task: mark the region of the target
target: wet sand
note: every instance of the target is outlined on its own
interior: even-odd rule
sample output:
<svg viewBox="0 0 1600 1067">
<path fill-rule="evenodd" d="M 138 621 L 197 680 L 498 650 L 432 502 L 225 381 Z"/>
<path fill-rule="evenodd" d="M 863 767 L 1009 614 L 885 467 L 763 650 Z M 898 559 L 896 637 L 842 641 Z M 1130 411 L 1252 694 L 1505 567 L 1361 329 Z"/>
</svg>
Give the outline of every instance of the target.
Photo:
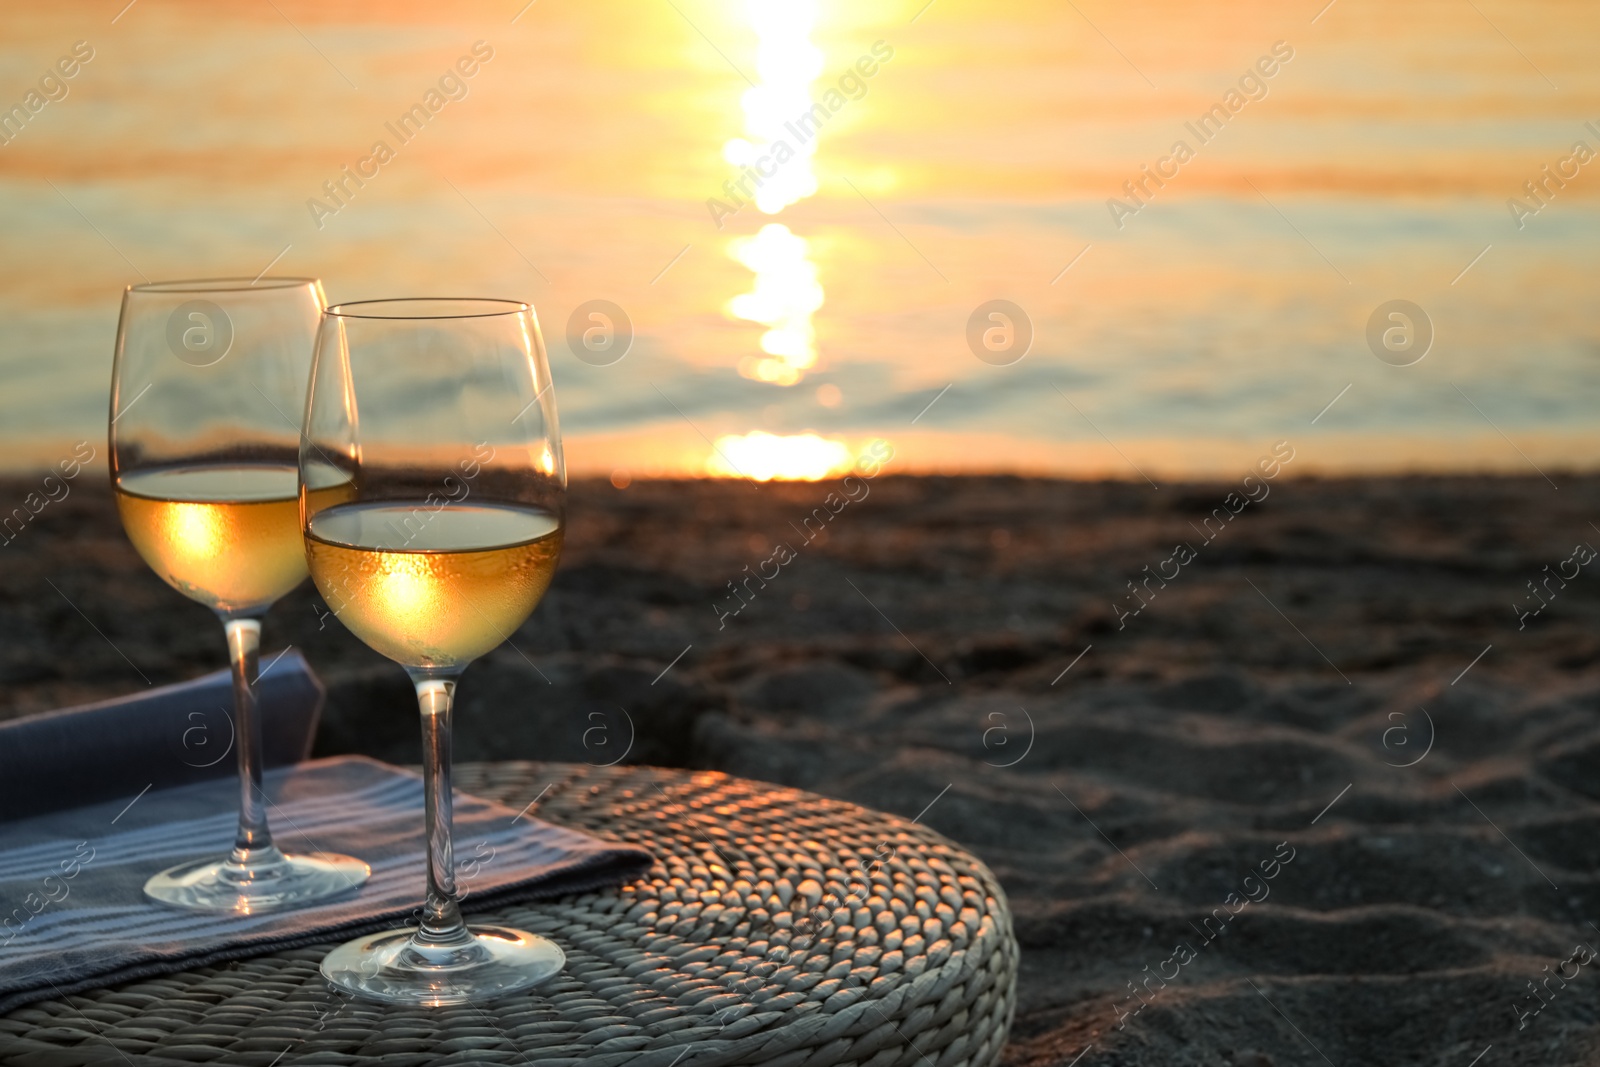
<svg viewBox="0 0 1600 1067">
<path fill-rule="evenodd" d="M 619 759 L 721 769 L 915 816 L 983 856 L 1009 890 L 1024 954 L 1009 1064 L 1223 1064 L 1399 1063 L 1483 1066 L 1588 1062 L 1600 1049 L 1597 1008 L 1600 898 L 1600 560 L 1581 565 L 1580 542 L 1600 546 L 1600 480 L 1550 472 L 1560 491 L 1541 479 L 1280 480 L 1228 522 L 1202 523 L 1238 486 L 879 477 L 865 498 L 829 505 L 830 484 L 662 483 L 574 485 L 565 559 L 548 599 L 511 642 L 468 669 L 461 686 L 456 758 Z M 224 663 L 216 620 L 163 585 L 133 556 L 100 484 L 81 479 L 0 550 L 0 671 L 9 716 L 204 674 Z M 400 670 L 353 640 L 305 585 L 267 616 L 264 647 L 299 647 L 330 687 L 318 754 L 358 751 L 409 764 L 419 757 L 409 686 Z M 0 482 L 0 502 L 19 502 L 33 486 L 25 479 Z"/>
</svg>

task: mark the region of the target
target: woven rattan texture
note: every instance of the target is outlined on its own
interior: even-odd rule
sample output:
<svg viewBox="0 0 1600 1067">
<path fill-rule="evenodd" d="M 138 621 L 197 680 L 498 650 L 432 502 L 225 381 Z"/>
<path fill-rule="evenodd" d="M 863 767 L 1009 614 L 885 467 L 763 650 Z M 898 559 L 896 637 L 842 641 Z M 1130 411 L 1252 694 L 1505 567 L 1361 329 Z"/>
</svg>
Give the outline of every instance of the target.
<svg viewBox="0 0 1600 1067">
<path fill-rule="evenodd" d="M 569 955 L 565 972 L 536 991 L 483 1008 L 409 1009 L 370 1004 L 332 993 L 316 969 L 329 945 L 285 951 L 224 966 L 205 967 L 25 1007 L 0 1020 L 0 1064 L 32 1067 L 90 1063 L 291 1065 L 584 1064 L 590 1067 L 708 1067 L 712 1065 L 911 1067 L 984 1067 L 997 1061 L 1013 1012 L 1018 955 L 1005 898 L 991 873 L 976 859 L 925 827 L 846 803 L 722 775 L 651 768 L 509 762 L 458 766 L 458 788 L 536 813 L 543 818 L 645 846 L 658 858 L 649 878 L 629 886 L 473 915 L 550 935 Z M 458 866 L 495 860 L 458 841 Z"/>
</svg>

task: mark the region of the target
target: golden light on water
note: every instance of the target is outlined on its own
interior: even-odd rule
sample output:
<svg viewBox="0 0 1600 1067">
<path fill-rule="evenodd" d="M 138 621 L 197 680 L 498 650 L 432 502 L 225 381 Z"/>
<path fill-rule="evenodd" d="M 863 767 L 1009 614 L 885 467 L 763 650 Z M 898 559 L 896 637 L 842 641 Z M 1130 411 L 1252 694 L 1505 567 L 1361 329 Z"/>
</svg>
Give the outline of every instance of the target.
<svg viewBox="0 0 1600 1067">
<path fill-rule="evenodd" d="M 822 71 L 824 55 L 808 38 L 817 21 L 816 0 L 749 0 L 745 8 L 758 41 L 754 64 L 759 81 L 741 96 L 746 136 L 731 139 L 724 144 L 723 158 L 740 169 L 739 192 L 750 197 L 758 211 L 771 215 L 817 192 L 818 185 L 812 163 L 820 130 L 810 114 L 813 107 L 812 84 Z M 735 296 L 726 307 L 729 315 L 769 327 L 759 341 L 764 356 L 749 355 L 741 358 L 736 369 L 743 377 L 782 386 L 796 385 L 818 359 L 811 316 L 824 302 L 815 264 L 807 258 L 807 243 L 782 224 L 770 223 L 753 236 L 731 239 L 728 253 L 756 274 L 753 291 Z"/>
<path fill-rule="evenodd" d="M 814 481 L 847 473 L 855 462 L 855 455 L 846 444 L 810 432 L 796 435 L 775 435 L 760 430 L 743 435 L 725 435 L 717 440 L 705 468 L 708 474 L 720 477 L 746 477 L 757 481 L 788 480 Z"/>
<path fill-rule="evenodd" d="M 817 359 L 812 313 L 822 306 L 824 295 L 815 264 L 807 258 L 807 242 L 780 223 L 768 223 L 754 237 L 734 238 L 730 243 L 729 254 L 755 273 L 754 290 L 734 297 L 726 308 L 735 317 L 769 326 L 759 344 L 768 357 L 745 356 L 737 368 L 744 377 L 786 386 L 796 384 L 807 370 L 815 366 Z"/>
<path fill-rule="evenodd" d="M 724 144 L 723 157 L 737 168 L 756 168 L 761 180 L 752 200 L 761 212 L 771 214 L 817 192 L 817 182 L 810 161 L 815 151 L 816 138 L 798 136 L 791 125 L 812 107 L 811 84 L 822 71 L 823 55 L 807 38 L 816 21 L 817 6 L 814 0 L 749 0 L 746 8 L 758 40 L 755 62 L 758 82 L 742 95 L 746 137 L 732 138 Z"/>
</svg>

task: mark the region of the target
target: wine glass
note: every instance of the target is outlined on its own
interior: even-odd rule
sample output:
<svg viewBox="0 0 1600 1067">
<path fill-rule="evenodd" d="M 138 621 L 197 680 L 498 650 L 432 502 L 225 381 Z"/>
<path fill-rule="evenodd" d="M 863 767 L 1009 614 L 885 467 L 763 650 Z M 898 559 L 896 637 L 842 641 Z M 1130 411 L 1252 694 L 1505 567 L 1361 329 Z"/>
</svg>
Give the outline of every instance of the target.
<svg viewBox="0 0 1600 1067">
<path fill-rule="evenodd" d="M 223 622 L 233 674 L 235 743 L 240 779 L 240 816 L 234 847 L 226 859 L 193 861 L 156 874 L 143 888 L 148 898 L 188 910 L 248 914 L 297 906 L 353 890 L 371 873 L 361 860 L 325 853 L 286 855 L 272 841 L 262 780 L 262 740 L 255 693 L 262 615 L 308 574 L 297 514 L 297 415 L 303 404 L 316 330 L 325 300 L 318 280 L 265 277 L 164 282 L 129 286 L 124 293 L 116 342 L 109 434 L 111 476 L 119 514 L 131 543 L 150 567 L 178 591 L 213 610 Z"/>
<path fill-rule="evenodd" d="M 506 927 L 465 925 L 457 903 L 451 832 L 450 718 L 457 679 L 468 664 L 504 641 L 532 612 L 551 581 L 562 545 L 565 472 L 547 359 L 533 309 L 526 303 L 488 299 L 421 298 L 367 301 L 330 307 L 322 316 L 300 449 L 301 517 L 312 579 L 333 612 L 360 639 L 404 668 L 414 683 L 421 713 L 427 855 L 426 897 L 418 927 L 379 932 L 344 944 L 323 959 L 322 974 L 337 988 L 385 1002 L 435 1006 L 485 1001 L 534 986 L 561 971 L 565 953 L 548 939 Z"/>
</svg>

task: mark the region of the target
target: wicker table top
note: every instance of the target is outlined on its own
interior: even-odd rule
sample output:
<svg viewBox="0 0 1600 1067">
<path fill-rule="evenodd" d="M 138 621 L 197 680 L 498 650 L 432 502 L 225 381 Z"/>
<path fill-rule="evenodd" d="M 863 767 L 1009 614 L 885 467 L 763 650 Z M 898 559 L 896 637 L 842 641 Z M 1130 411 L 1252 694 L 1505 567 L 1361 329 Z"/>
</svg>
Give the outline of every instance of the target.
<svg viewBox="0 0 1600 1067">
<path fill-rule="evenodd" d="M 838 801 L 718 774 L 651 768 L 510 762 L 459 765 L 457 787 L 537 814 L 545 819 L 643 845 L 658 857 L 649 877 L 630 886 L 472 914 L 550 936 L 568 953 L 565 972 L 539 989 L 489 1006 L 429 1009 L 382 1006 L 332 993 L 316 969 L 331 943 L 173 974 L 31 1005 L 0 1019 L 0 1063 L 44 1067 L 85 1063 L 281 1065 L 584 1064 L 594 1067 L 707 1067 L 711 1065 L 987 1067 L 997 1061 L 1013 1011 L 1018 956 L 1005 897 L 982 863 L 924 826 Z"/>
</svg>

